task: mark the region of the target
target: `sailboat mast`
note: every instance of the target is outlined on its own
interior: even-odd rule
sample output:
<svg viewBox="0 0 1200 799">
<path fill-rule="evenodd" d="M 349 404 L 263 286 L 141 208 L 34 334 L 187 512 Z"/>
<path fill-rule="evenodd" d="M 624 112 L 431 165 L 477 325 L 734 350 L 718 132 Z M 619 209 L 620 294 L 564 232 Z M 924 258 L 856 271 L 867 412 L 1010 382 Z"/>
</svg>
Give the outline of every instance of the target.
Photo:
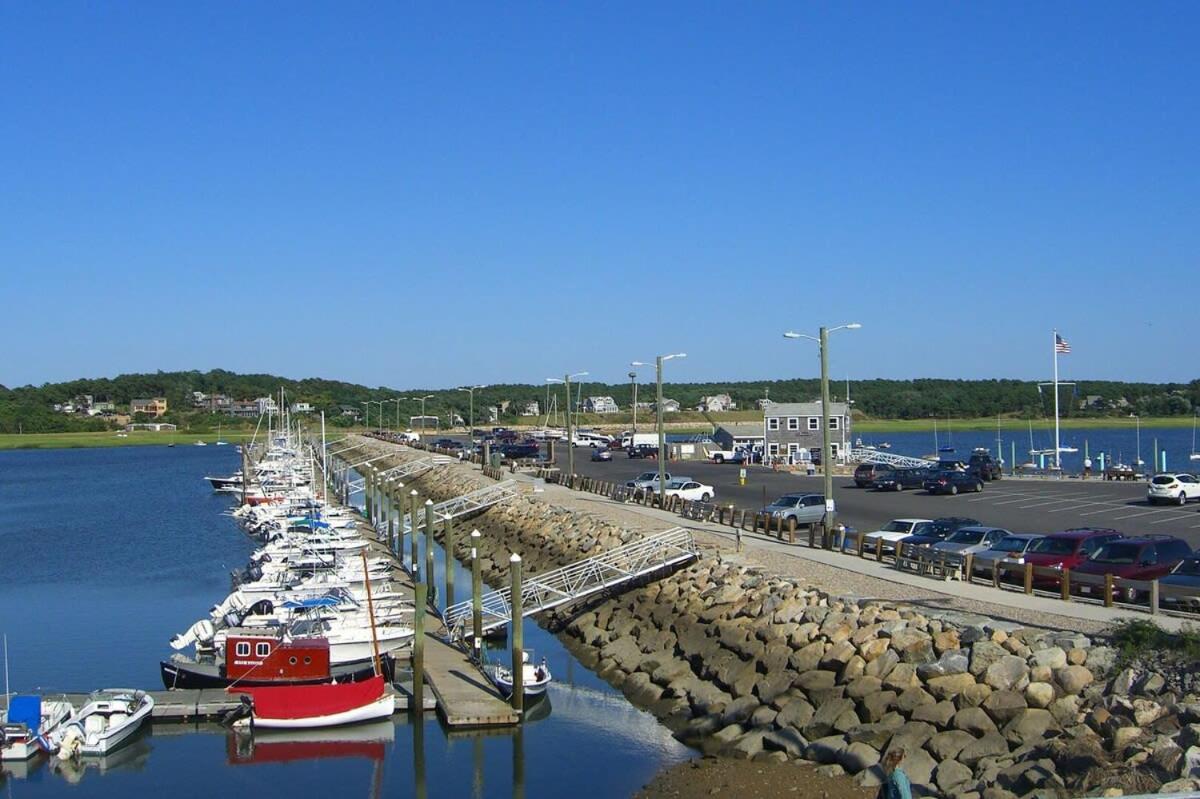
<svg viewBox="0 0 1200 799">
<path fill-rule="evenodd" d="M 1061 451 L 1059 405 L 1058 337 L 1057 331 L 1053 329 L 1052 334 L 1053 368 L 1054 397 L 1055 439 L 1055 448 L 1054 457 L 1056 469 L 1061 473 Z"/>
</svg>

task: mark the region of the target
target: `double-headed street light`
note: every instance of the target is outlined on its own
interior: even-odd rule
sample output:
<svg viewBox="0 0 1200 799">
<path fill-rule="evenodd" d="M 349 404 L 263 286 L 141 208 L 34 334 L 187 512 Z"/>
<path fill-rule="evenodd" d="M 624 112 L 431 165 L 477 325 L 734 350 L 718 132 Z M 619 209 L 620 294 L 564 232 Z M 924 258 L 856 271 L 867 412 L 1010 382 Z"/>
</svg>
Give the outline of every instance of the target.
<svg viewBox="0 0 1200 799">
<path fill-rule="evenodd" d="M 567 374 L 562 378 L 546 378 L 546 383 L 563 383 L 565 386 L 567 403 L 566 407 L 568 466 L 568 475 L 573 477 L 574 471 L 574 440 L 570 404 L 570 378 L 575 377 L 587 376 L 589 373 L 585 371 Z"/>
<path fill-rule="evenodd" d="M 687 357 L 685 352 L 666 355 L 660 355 L 656 357 L 656 419 L 658 438 L 658 477 L 660 501 L 660 507 L 665 507 L 665 464 L 667 451 L 665 445 L 665 438 L 663 414 L 663 363 L 668 360 Z M 649 365 L 644 362 L 634 360 L 630 365 L 635 367 Z"/>
<path fill-rule="evenodd" d="M 420 402 L 421 412 L 421 434 L 424 435 L 425 427 L 425 402 L 429 399 L 433 398 L 437 395 L 430 394 L 419 397 L 400 397 L 396 399 L 400 400 L 415 401 Z"/>
<path fill-rule="evenodd" d="M 836 519 L 836 512 L 833 497 L 833 483 L 830 426 L 830 394 L 828 370 L 828 334 L 841 329 L 856 330 L 863 326 L 859 323 L 850 323 L 830 328 L 821 327 L 817 337 L 790 331 L 783 334 L 786 339 L 808 339 L 819 343 L 819 351 L 821 375 L 822 435 L 822 462 L 824 478 L 824 494 L 826 505 L 825 526 L 827 542 Z"/>
<path fill-rule="evenodd" d="M 473 423 L 473 409 L 474 391 L 485 388 L 485 385 L 475 385 L 477 386 L 463 387 L 458 388 L 458 391 L 469 392 L 469 422 L 468 437 L 469 441 L 473 442 L 473 432 L 474 428 Z"/>
</svg>

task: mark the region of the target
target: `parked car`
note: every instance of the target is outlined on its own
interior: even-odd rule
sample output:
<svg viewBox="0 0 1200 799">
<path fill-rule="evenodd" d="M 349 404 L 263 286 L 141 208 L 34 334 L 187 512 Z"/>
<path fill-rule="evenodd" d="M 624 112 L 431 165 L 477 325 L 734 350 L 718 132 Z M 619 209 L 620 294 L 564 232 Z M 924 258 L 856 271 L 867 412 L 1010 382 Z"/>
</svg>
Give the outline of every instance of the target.
<svg viewBox="0 0 1200 799">
<path fill-rule="evenodd" d="M 513 460 L 518 460 L 538 457 L 540 452 L 540 448 L 536 442 L 530 443 L 502 443 L 492 448 L 492 452 L 499 452 L 504 459 Z"/>
<path fill-rule="evenodd" d="M 688 478 L 675 478 L 668 483 L 664 492 L 668 496 L 677 496 L 685 500 L 707 502 L 711 500 L 715 493 L 713 486 L 703 484 Z"/>
<path fill-rule="evenodd" d="M 820 494 L 811 494 L 797 493 L 780 496 L 762 510 L 769 513 L 773 519 L 782 519 L 785 524 L 790 519 L 795 519 L 798 525 L 810 525 L 822 521 L 825 514 L 825 497 Z"/>
<path fill-rule="evenodd" d="M 1024 562 L 1039 566 L 1060 569 L 1075 569 L 1103 545 L 1125 537 L 1120 532 L 1106 528 L 1075 528 L 1045 536 L 1033 543 L 1024 555 Z M 1058 578 L 1035 572 L 1032 579 L 1035 587 L 1053 589 L 1059 585 Z"/>
<path fill-rule="evenodd" d="M 635 478 L 626 482 L 626 487 L 637 489 L 651 489 L 657 492 L 659 483 L 659 476 L 657 471 L 648 471 L 642 473 Z M 671 473 L 665 473 L 664 478 L 668 483 L 673 479 Z"/>
<path fill-rule="evenodd" d="M 627 454 L 630 459 L 641 458 L 648 458 L 657 459 L 659 451 L 657 446 L 642 444 L 630 446 L 627 450 Z"/>
<path fill-rule="evenodd" d="M 1192 554 L 1190 546 L 1184 541 L 1172 536 L 1156 535 L 1112 541 L 1100 547 L 1090 558 L 1075 569 L 1073 573 L 1100 575 L 1111 574 L 1115 577 L 1134 580 L 1150 580 L 1163 577 L 1170 573 L 1178 563 Z M 1145 593 L 1132 587 L 1113 586 L 1113 600 L 1136 603 Z M 1071 593 L 1087 596 L 1103 596 L 1103 587 L 1072 582 Z"/>
<path fill-rule="evenodd" d="M 986 550 L 974 554 L 972 568 L 972 573 L 990 576 L 993 572 L 994 566 L 998 561 L 1008 565 L 1021 565 L 1025 563 L 1025 553 L 1040 540 L 1044 538 L 1044 534 L 1022 533 L 1012 533 L 1002 538 Z"/>
<path fill-rule="evenodd" d="M 751 460 L 752 456 L 745 447 L 738 447 L 731 450 L 717 450 L 709 452 L 709 457 L 712 462 L 717 463 L 722 463 L 743 464 Z"/>
<path fill-rule="evenodd" d="M 854 477 L 855 485 L 860 488 L 865 488 L 870 486 L 877 480 L 894 472 L 895 468 L 889 465 L 867 462 L 857 466 L 854 473 Z"/>
<path fill-rule="evenodd" d="M 935 551 L 959 554 L 964 556 L 969 554 L 974 555 L 989 549 L 993 545 L 1007 537 L 1013 534 L 1009 531 L 1001 528 L 982 526 L 966 526 L 958 529 L 943 541 L 932 544 L 931 549 Z"/>
<path fill-rule="evenodd" d="M 929 494 L 939 494 L 943 493 L 952 495 L 968 491 L 978 492 L 983 490 L 983 483 L 980 477 L 969 472 L 955 469 L 949 469 L 940 471 L 926 479 L 922 486 Z"/>
<path fill-rule="evenodd" d="M 919 535 L 929 530 L 933 524 L 932 520 L 904 518 L 889 521 L 879 529 L 865 534 L 864 539 L 864 549 L 871 552 L 875 551 L 877 541 L 882 540 L 881 551 L 887 554 L 895 554 L 896 543 L 915 535 Z"/>
<path fill-rule="evenodd" d="M 896 468 L 889 472 L 884 473 L 874 481 L 872 485 L 876 490 L 885 491 L 901 491 L 907 489 L 922 488 L 925 482 L 932 474 L 928 468 L 919 468 L 905 467 L 903 468 Z"/>
<path fill-rule="evenodd" d="M 606 448 L 597 448 L 592 451 L 591 457 L 591 461 L 596 462 L 606 462 L 612 460 L 612 453 L 610 449 Z"/>
<path fill-rule="evenodd" d="M 986 450 L 974 450 L 967 463 L 967 471 L 978 476 L 985 481 L 999 480 L 1002 476 L 1002 469 L 1000 463 Z"/>
<path fill-rule="evenodd" d="M 1200 611 L 1200 557 L 1194 554 L 1178 563 L 1170 574 L 1160 579 L 1160 586 L 1190 589 L 1198 594 L 1194 596 L 1175 596 L 1165 592 L 1161 597 L 1160 603 L 1164 608 L 1192 612 Z"/>
<path fill-rule="evenodd" d="M 935 519 L 922 531 L 902 540 L 903 545 L 927 545 L 943 541 L 961 527 L 981 525 L 981 521 L 967 517 L 940 517 Z"/>
<path fill-rule="evenodd" d="M 1183 473 L 1164 473 L 1153 476 L 1147 488 L 1147 499 L 1150 504 L 1167 503 L 1174 503 L 1182 506 L 1189 500 L 1200 499 L 1200 479 L 1191 474 Z"/>
</svg>

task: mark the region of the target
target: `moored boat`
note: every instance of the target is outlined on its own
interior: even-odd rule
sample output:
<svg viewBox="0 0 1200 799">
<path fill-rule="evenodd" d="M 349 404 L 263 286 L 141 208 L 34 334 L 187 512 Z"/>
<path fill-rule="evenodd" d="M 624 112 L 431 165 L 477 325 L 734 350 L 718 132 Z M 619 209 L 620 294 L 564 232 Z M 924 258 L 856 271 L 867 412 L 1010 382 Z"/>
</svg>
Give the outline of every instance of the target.
<svg viewBox="0 0 1200 799">
<path fill-rule="evenodd" d="M 0 726 L 0 761 L 23 761 L 31 758 L 41 751 L 48 751 L 50 747 L 48 737 L 54 734 L 62 723 L 68 719 L 73 709 L 72 705 L 66 700 L 46 700 L 36 695 L 12 695 Z"/>
<path fill-rule="evenodd" d="M 522 680 L 523 695 L 528 698 L 542 696 L 545 692 L 547 687 L 552 680 L 552 675 L 544 658 L 536 666 L 532 661 L 531 653 L 527 650 L 522 652 L 523 663 Z M 511 668 L 503 664 L 493 663 L 488 670 L 488 674 L 499 690 L 507 695 L 511 695 L 513 691 L 513 677 Z"/>
<path fill-rule="evenodd" d="M 150 716 L 154 705 L 153 699 L 147 692 L 122 689 L 109 689 L 93 693 L 86 704 L 70 716 L 50 739 L 50 743 L 60 759 L 68 759 L 76 755 L 85 757 L 105 755 L 119 747 L 129 739 Z"/>
<path fill-rule="evenodd" d="M 376 720 L 391 716 L 395 709 L 395 695 L 387 691 L 387 683 L 381 674 L 358 682 L 256 687 L 245 688 L 233 687 L 227 689 L 228 693 L 242 695 L 243 705 L 246 709 L 243 716 L 233 722 L 235 727 L 260 727 L 272 729 L 301 729 L 338 726 Z"/>
</svg>

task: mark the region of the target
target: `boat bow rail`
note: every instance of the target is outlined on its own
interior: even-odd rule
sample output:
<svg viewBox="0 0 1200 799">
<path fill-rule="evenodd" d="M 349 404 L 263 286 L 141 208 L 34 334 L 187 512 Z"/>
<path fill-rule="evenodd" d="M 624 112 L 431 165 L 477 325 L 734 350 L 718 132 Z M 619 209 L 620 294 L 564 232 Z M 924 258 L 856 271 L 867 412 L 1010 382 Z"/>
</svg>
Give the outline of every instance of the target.
<svg viewBox="0 0 1200 799">
<path fill-rule="evenodd" d="M 936 466 L 936 461 L 895 454 L 888 452 L 864 448 L 853 448 L 849 457 L 853 461 L 863 463 L 878 463 L 903 468 L 925 468 Z"/>
<path fill-rule="evenodd" d="M 699 551 L 692 534 L 682 527 L 676 527 L 552 571 L 526 576 L 521 593 L 524 616 L 532 615 L 691 561 L 698 557 Z M 511 620 L 511 588 L 486 592 L 482 598 L 482 632 L 503 626 Z M 447 607 L 443 616 L 451 640 L 463 640 L 472 635 L 472 601 L 468 600 Z"/>
</svg>

